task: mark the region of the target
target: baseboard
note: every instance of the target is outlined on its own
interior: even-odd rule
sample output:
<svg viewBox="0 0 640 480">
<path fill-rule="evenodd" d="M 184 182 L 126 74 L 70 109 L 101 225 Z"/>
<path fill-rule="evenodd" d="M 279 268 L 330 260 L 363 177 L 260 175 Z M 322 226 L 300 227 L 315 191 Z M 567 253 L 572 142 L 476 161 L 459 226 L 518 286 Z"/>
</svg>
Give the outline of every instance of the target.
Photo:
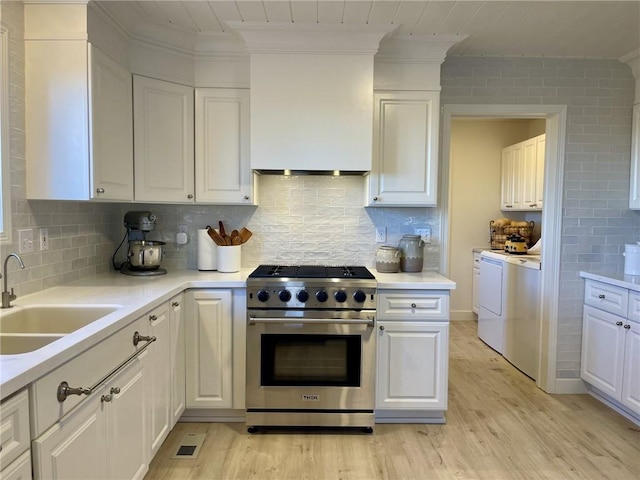
<svg viewBox="0 0 640 480">
<path fill-rule="evenodd" d="M 573 378 L 556 378 L 555 383 L 555 390 L 552 394 L 584 394 L 589 393 L 585 384 L 581 379 Z"/>
<path fill-rule="evenodd" d="M 193 422 L 200 423 L 245 423 L 245 410 L 229 409 L 187 409 L 178 421 L 185 423 Z"/>
<path fill-rule="evenodd" d="M 592 386 L 588 386 L 588 393 L 592 396 L 632 422 L 640 427 L 640 416 L 615 400 L 611 399 L 610 397 L 599 390 Z"/>
<path fill-rule="evenodd" d="M 450 321 L 473 321 L 477 319 L 477 315 L 473 311 L 469 310 L 450 310 Z"/>
</svg>

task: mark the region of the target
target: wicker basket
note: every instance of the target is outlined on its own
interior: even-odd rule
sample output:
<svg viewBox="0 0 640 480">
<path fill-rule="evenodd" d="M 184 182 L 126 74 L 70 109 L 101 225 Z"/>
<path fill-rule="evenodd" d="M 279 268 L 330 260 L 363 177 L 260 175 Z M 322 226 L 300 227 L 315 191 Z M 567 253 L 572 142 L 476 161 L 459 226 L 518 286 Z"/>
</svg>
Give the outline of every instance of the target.
<svg viewBox="0 0 640 480">
<path fill-rule="evenodd" d="M 534 222 L 530 221 L 527 227 L 517 227 L 509 225 L 505 226 L 496 226 L 494 220 L 490 220 L 490 241 L 491 249 L 496 250 L 504 250 L 506 241 L 509 236 L 516 234 L 525 239 L 528 247 L 532 245 L 531 241 L 534 227 Z"/>
</svg>

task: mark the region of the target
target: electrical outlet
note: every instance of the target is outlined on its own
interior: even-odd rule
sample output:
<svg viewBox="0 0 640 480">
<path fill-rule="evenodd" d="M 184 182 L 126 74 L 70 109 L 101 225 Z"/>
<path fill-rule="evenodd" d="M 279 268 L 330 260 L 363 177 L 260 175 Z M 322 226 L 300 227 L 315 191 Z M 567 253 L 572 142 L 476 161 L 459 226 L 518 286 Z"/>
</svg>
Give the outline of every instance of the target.
<svg viewBox="0 0 640 480">
<path fill-rule="evenodd" d="M 33 238 L 33 229 L 24 229 L 18 231 L 19 247 L 19 253 L 31 253 L 34 251 Z"/>
<path fill-rule="evenodd" d="M 375 231 L 376 235 L 376 243 L 382 243 L 386 242 L 386 227 L 379 227 L 378 229 L 377 227 Z"/>
<path fill-rule="evenodd" d="M 40 242 L 40 250 L 44 251 L 49 249 L 49 245 L 48 228 L 44 227 L 40 228 L 39 232 Z"/>
<path fill-rule="evenodd" d="M 419 229 L 415 229 L 415 233 L 416 235 L 420 235 L 423 241 L 428 244 L 431 243 L 431 231 L 430 227 L 426 227 L 426 228 Z"/>
</svg>

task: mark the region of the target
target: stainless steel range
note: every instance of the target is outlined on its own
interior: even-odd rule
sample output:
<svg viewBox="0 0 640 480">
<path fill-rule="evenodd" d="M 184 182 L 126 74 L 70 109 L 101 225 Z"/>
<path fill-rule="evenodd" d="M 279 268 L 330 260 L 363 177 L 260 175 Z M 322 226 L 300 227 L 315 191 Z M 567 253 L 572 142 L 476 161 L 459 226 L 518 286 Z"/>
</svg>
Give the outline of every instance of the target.
<svg viewBox="0 0 640 480">
<path fill-rule="evenodd" d="M 374 333 L 377 283 L 374 276 L 365 267 L 285 266 L 260 265 L 247 279 L 247 340 L 246 421 L 251 433 L 259 426 L 360 427 L 370 432 L 374 424 L 376 341 Z"/>
</svg>

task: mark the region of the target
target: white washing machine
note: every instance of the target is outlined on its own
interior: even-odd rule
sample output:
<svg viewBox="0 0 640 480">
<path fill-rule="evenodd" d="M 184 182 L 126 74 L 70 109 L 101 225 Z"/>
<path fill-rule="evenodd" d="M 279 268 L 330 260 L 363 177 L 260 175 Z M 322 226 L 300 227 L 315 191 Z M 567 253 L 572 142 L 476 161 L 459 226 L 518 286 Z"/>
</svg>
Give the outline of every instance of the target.
<svg viewBox="0 0 640 480">
<path fill-rule="evenodd" d="M 505 255 L 497 252 L 485 251 L 481 253 L 480 266 L 478 329 L 478 337 L 497 352 L 502 354 L 504 343 L 504 327 L 507 307 L 506 300 Z"/>
</svg>

